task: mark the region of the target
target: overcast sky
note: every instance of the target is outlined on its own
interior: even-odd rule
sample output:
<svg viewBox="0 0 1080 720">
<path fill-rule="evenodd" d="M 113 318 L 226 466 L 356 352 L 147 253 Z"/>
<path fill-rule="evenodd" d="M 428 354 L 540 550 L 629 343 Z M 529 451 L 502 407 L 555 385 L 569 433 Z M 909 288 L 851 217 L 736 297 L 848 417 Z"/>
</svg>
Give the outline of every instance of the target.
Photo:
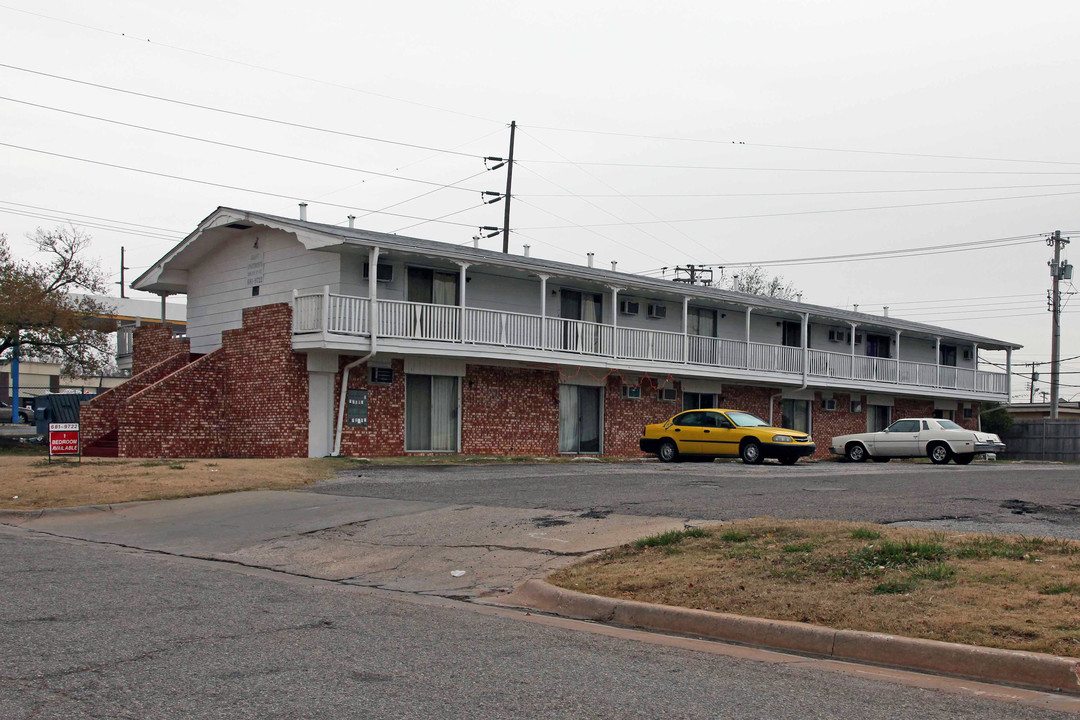
<svg viewBox="0 0 1080 720">
<path fill-rule="evenodd" d="M 486 172 L 481 157 L 506 155 L 509 120 L 518 121 L 511 252 L 529 242 L 533 255 L 583 264 L 587 250 L 626 271 L 643 272 L 687 262 L 728 263 L 813 257 L 1019 238 L 969 251 L 867 261 L 771 267 L 803 291 L 805 301 L 906 317 L 1025 344 L 1015 362 L 1049 360 L 1050 314 L 1045 310 L 1050 250 L 1040 236 L 1059 228 L 1080 238 L 1080 105 L 1076 2 L 545 2 L 541 3 L 447 2 L 107 2 L 0 0 L 0 64 L 0 86 L 0 227 L 22 256 L 29 252 L 25 234 L 67 219 L 87 228 L 108 272 L 118 271 L 120 245 L 126 246 L 130 281 L 219 205 L 295 216 L 300 198 L 310 202 L 309 219 L 338 224 L 352 211 L 359 227 L 458 243 L 468 243 L 479 225 L 502 225 L 502 204 L 482 205 L 479 190 L 502 190 L 505 170 Z M 75 83 L 71 80 L 334 131 L 322 133 Z M 1063 316 L 1063 358 L 1080 354 L 1080 299 Z M 1062 395 L 1080 397 L 1080 358 L 1064 367 Z M 199 181 L 191 182 L 7 147 L 12 145 Z"/>
</svg>

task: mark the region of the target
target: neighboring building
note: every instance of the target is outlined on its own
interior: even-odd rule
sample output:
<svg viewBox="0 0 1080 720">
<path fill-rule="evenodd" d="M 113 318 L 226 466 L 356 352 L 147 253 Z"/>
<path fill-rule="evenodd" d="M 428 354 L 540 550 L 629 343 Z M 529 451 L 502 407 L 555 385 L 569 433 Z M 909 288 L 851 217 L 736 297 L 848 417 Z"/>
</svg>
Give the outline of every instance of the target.
<svg viewBox="0 0 1080 720">
<path fill-rule="evenodd" d="M 19 396 L 20 406 L 29 405 L 36 396 L 51 393 L 69 392 L 84 393 L 99 393 L 122 384 L 126 378 L 105 376 L 79 377 L 63 375 L 60 363 L 47 363 L 31 361 L 19 361 Z M 0 361 L 0 401 L 11 403 L 13 387 L 10 360 Z M 0 421 L 6 422 L 7 418 L 0 416 Z"/>
<path fill-rule="evenodd" d="M 144 321 L 167 324 L 176 336 L 183 336 L 186 331 L 186 305 L 182 303 L 168 303 L 136 298 L 121 298 L 92 294 L 84 294 L 112 309 L 110 313 L 100 316 L 117 321 L 116 360 L 117 369 L 124 375 L 130 375 L 132 360 L 132 340 L 134 328 L 141 325 Z"/>
<path fill-rule="evenodd" d="M 1014 403 L 1006 407 L 1006 411 L 1016 420 L 1024 420 L 1046 418 L 1050 418 L 1050 402 L 1043 403 Z M 1080 401 L 1075 402 L 1059 402 L 1059 417 L 1064 418 L 1072 417 L 1080 419 Z"/>
<path fill-rule="evenodd" d="M 455 245 L 220 207 L 132 285 L 155 294 L 187 294 L 187 340 L 154 326 L 135 331 L 133 380 L 85 407 L 84 437 L 114 442 L 122 455 L 322 456 L 334 452 L 344 373 L 350 378 L 339 447 L 342 454 L 367 455 L 449 452 L 546 455 L 579 452 L 637 456 L 640 428 L 691 407 L 728 406 L 746 409 L 774 422 L 817 434 L 820 455 L 833 435 L 877 429 L 899 416 L 938 415 L 975 428 L 981 401 L 1008 402 L 1010 374 L 978 367 L 979 350 L 1011 352 L 1020 345 L 913 322 Z"/>
</svg>

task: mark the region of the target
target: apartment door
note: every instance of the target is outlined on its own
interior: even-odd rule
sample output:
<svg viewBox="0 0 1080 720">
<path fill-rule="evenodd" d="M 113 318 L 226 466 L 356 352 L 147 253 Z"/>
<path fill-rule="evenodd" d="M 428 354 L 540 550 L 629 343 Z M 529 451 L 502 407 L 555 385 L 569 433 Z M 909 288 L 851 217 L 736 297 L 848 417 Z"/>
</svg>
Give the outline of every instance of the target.
<svg viewBox="0 0 1080 720">
<path fill-rule="evenodd" d="M 713 309 L 689 307 L 687 318 L 687 333 L 692 336 L 697 336 L 714 339 L 717 335 L 717 311 Z M 708 364 L 718 364 L 718 348 L 716 343 L 704 341 L 695 341 L 690 344 L 692 362 Z"/>
<path fill-rule="evenodd" d="M 601 388 L 571 385 L 560 385 L 559 442 L 559 451 L 565 453 L 599 453 L 601 449 Z"/>
<path fill-rule="evenodd" d="M 891 419 L 891 406 L 869 404 L 867 407 L 867 432 L 880 432 L 890 425 Z"/>
<path fill-rule="evenodd" d="M 890 340 L 889 336 L 883 335 L 868 334 L 866 336 L 866 355 L 871 357 L 884 358 L 890 358 Z"/>
<path fill-rule="evenodd" d="M 454 452 L 458 450 L 458 397 L 458 378 L 450 376 L 416 375 L 409 374 L 406 378 L 406 450 L 417 452 Z"/>
<path fill-rule="evenodd" d="M 427 268 L 408 267 L 407 298 L 409 302 L 440 306 L 456 306 L 458 302 L 458 274 L 439 271 Z M 413 307 L 410 311 L 410 328 L 414 336 L 419 338 L 445 340 L 458 338 L 458 313 L 442 307 Z"/>
<path fill-rule="evenodd" d="M 583 321 L 589 323 L 602 323 L 602 295 L 566 289 L 560 292 L 560 317 L 567 320 Z M 601 353 L 600 338 L 600 329 L 598 325 L 583 326 L 576 323 L 563 323 L 563 349 L 579 352 Z"/>
<path fill-rule="evenodd" d="M 802 400 L 788 399 L 782 401 L 781 407 L 782 411 L 781 425 L 783 428 L 795 430 L 811 434 L 810 400 Z"/>
<path fill-rule="evenodd" d="M 782 332 L 782 345 L 792 347 L 802 347 L 801 328 L 801 323 L 792 321 L 783 321 Z"/>
<path fill-rule="evenodd" d="M 716 395 L 711 393 L 703 393 L 689 392 L 683 391 L 683 410 L 708 409 L 717 407 Z"/>
</svg>

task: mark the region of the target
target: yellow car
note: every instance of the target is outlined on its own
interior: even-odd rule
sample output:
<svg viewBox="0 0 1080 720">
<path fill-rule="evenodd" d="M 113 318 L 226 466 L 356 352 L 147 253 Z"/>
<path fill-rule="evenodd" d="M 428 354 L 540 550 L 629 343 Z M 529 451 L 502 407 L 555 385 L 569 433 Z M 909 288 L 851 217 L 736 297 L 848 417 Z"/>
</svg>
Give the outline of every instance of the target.
<svg viewBox="0 0 1080 720">
<path fill-rule="evenodd" d="M 766 422 L 748 412 L 726 409 L 699 409 L 682 412 L 665 422 L 645 426 L 639 445 L 642 451 L 655 454 L 663 462 L 676 462 L 685 457 L 740 457 L 746 464 L 760 464 L 767 458 L 775 458 L 785 465 L 795 464 L 799 458 L 812 455 L 816 447 L 809 435 L 802 432 L 769 426 Z"/>
</svg>

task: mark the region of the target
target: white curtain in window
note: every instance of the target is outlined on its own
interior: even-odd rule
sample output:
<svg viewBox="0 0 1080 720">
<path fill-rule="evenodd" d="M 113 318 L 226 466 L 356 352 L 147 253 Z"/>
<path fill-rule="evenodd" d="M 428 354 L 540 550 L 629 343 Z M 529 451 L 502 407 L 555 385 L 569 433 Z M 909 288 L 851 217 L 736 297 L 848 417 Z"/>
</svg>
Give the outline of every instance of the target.
<svg viewBox="0 0 1080 720">
<path fill-rule="evenodd" d="M 448 273 L 436 272 L 433 279 L 433 303 L 441 305 L 457 305 L 457 286 L 458 276 L 453 274 Z"/>
<path fill-rule="evenodd" d="M 431 376 L 421 375 L 406 375 L 406 450 L 413 451 L 423 451 L 430 450 L 432 409 L 431 404 Z"/>
<path fill-rule="evenodd" d="M 560 385 L 559 392 L 559 452 L 578 452 L 578 420 L 580 412 L 578 387 L 571 385 Z"/>
<path fill-rule="evenodd" d="M 458 406 L 457 399 L 457 378 L 446 376 L 431 376 L 431 444 L 430 449 L 434 451 L 455 451 L 457 447 Z"/>
</svg>

